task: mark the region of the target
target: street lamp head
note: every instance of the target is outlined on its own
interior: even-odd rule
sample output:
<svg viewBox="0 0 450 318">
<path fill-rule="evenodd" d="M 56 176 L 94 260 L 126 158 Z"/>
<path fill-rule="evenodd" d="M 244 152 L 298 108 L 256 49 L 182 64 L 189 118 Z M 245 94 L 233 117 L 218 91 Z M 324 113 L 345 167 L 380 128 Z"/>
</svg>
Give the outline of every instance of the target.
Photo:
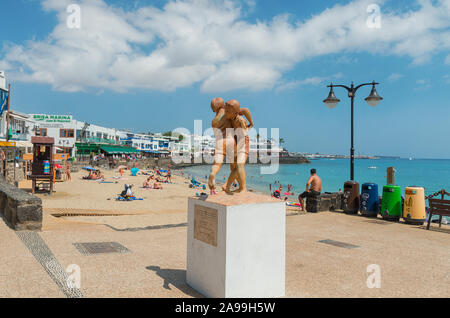
<svg viewBox="0 0 450 318">
<path fill-rule="evenodd" d="M 328 97 L 324 100 L 323 101 L 327 107 L 328 107 L 331 109 L 337 106 L 337 104 L 341 101 L 334 95 L 333 86 L 330 86 L 330 91 Z"/>
<path fill-rule="evenodd" d="M 375 82 L 372 83 L 373 86 L 369 96 L 366 98 L 365 99 L 367 103 L 371 106 L 377 106 L 379 103 L 383 98 L 380 96 L 378 94 L 375 87 Z"/>
</svg>

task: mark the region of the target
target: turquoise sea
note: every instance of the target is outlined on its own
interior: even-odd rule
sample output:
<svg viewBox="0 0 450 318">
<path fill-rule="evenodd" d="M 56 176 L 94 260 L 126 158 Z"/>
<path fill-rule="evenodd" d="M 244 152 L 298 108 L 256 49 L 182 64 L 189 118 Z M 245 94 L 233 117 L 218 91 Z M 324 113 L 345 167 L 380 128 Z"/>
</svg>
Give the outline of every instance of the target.
<svg viewBox="0 0 450 318">
<path fill-rule="evenodd" d="M 355 181 L 360 183 L 373 182 L 378 184 L 381 196 L 382 186 L 386 184 L 386 171 L 388 167 L 395 166 L 395 183 L 402 187 L 403 195 L 405 187 L 414 185 L 424 187 L 426 196 L 445 188 L 450 193 L 450 160 L 446 159 L 441 160 L 435 159 L 379 159 L 375 160 L 367 159 L 355 159 Z M 270 175 L 260 174 L 260 165 L 246 165 L 248 187 L 255 190 L 269 193 L 269 184 L 274 184 L 277 180 L 283 185 L 283 189 L 287 191 L 287 184 L 292 184 L 295 196 L 304 191 L 310 172 L 310 168 L 315 168 L 323 183 L 323 192 L 335 192 L 343 188 L 343 183 L 350 179 L 350 159 L 319 159 L 311 160 L 311 164 L 299 164 L 279 165 L 278 173 Z M 197 178 L 204 182 L 210 171 L 210 166 L 185 167 L 184 172 Z M 216 181 L 222 182 L 229 173 L 229 166 L 223 165 Z"/>
</svg>

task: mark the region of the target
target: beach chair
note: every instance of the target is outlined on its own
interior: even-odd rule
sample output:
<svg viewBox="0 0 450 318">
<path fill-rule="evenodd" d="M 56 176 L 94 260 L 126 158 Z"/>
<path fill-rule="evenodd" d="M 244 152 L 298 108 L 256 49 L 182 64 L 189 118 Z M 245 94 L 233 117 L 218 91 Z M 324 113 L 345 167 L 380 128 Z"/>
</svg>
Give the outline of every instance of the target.
<svg viewBox="0 0 450 318">
<path fill-rule="evenodd" d="M 433 215 L 439 215 L 439 227 L 441 227 L 442 219 L 443 216 L 447 216 L 450 217 L 450 200 L 445 200 L 444 197 L 445 195 L 450 196 L 450 193 L 446 192 L 445 190 L 441 190 L 440 192 L 435 193 L 435 194 L 428 197 L 429 205 L 429 212 L 428 219 L 427 230 L 429 230 Z M 441 194 L 441 199 L 437 199 L 433 198 L 435 196 L 439 194 Z"/>
</svg>

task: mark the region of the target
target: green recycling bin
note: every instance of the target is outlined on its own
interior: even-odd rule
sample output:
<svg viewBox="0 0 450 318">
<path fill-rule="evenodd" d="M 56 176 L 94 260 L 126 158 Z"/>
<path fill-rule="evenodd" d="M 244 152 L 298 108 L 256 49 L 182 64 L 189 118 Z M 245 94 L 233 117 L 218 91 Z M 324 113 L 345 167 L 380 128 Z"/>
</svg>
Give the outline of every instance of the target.
<svg viewBox="0 0 450 318">
<path fill-rule="evenodd" d="M 382 218 L 387 220 L 398 221 L 402 215 L 402 205 L 401 190 L 400 186 L 392 185 L 385 185 L 383 188 L 382 201 L 382 205 L 380 211 Z"/>
</svg>

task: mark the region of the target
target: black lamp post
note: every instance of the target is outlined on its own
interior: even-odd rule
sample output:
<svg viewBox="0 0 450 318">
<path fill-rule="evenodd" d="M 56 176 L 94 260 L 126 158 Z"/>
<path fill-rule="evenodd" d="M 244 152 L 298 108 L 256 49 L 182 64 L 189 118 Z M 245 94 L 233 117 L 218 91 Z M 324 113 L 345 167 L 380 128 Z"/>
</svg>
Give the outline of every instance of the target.
<svg viewBox="0 0 450 318">
<path fill-rule="evenodd" d="M 363 86 L 372 85 L 372 89 L 369 96 L 365 99 L 367 103 L 371 106 L 377 106 L 378 104 L 383 98 L 379 96 L 376 90 L 375 85 L 379 84 L 374 81 L 371 83 L 367 83 L 361 84 L 355 87 L 353 81 L 350 87 L 343 85 L 335 85 L 331 84 L 326 87 L 330 87 L 330 91 L 328 97 L 323 101 L 327 107 L 332 108 L 336 107 L 340 101 L 334 94 L 333 87 L 343 87 L 348 91 L 348 95 L 351 99 L 351 138 L 350 161 L 351 169 L 350 180 L 353 181 L 354 179 L 354 124 L 354 100 L 355 94 L 358 89 Z"/>
</svg>

